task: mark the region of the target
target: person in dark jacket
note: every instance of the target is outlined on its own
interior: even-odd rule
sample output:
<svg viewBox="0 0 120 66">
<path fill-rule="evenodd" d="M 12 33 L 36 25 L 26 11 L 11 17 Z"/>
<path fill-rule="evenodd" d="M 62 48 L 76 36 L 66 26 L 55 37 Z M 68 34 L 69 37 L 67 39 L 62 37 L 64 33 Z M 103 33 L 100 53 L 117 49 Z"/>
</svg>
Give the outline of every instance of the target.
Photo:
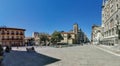
<svg viewBox="0 0 120 66">
<path fill-rule="evenodd" d="M 3 48 L 0 44 L 0 56 L 3 56 L 4 53 Z"/>
<path fill-rule="evenodd" d="M 5 52 L 10 52 L 11 51 L 11 47 L 10 46 L 6 46 Z"/>
<path fill-rule="evenodd" d="M 0 45 L 0 63 L 1 63 L 3 59 L 4 51 L 2 45 Z"/>
</svg>

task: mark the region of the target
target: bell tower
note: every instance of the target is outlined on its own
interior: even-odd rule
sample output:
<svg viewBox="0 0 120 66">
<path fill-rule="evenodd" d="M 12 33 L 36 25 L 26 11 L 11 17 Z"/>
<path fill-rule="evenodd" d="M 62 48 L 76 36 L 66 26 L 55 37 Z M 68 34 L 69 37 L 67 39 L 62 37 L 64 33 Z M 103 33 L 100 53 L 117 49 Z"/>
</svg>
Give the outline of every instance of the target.
<svg viewBox="0 0 120 66">
<path fill-rule="evenodd" d="M 78 34 L 78 24 L 76 22 L 73 26 L 73 33 Z"/>
</svg>

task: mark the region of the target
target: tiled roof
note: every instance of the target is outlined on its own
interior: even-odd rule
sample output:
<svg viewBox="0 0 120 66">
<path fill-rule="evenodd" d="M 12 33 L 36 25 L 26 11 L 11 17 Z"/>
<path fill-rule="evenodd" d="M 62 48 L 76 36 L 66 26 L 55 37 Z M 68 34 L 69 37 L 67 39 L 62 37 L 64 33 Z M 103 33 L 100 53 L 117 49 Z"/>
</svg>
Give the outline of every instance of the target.
<svg viewBox="0 0 120 66">
<path fill-rule="evenodd" d="M 4 27 L 0 27 L 0 29 L 8 29 L 19 30 L 24 30 L 25 32 L 25 29 L 18 28 L 14 28 Z"/>
</svg>

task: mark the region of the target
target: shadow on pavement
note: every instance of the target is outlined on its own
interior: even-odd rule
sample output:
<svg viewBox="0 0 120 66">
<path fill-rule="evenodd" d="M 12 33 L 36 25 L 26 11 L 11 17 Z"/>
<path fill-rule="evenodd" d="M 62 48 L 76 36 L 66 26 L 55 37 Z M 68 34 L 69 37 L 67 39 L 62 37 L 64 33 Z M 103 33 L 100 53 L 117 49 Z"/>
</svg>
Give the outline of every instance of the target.
<svg viewBox="0 0 120 66">
<path fill-rule="evenodd" d="M 5 53 L 5 57 L 3 61 L 3 65 L 1 66 L 44 66 L 49 64 L 54 63 L 58 61 L 60 61 L 60 59 L 58 59 L 44 55 L 36 52 L 32 52 L 22 51 L 12 51 L 9 53 Z"/>
</svg>

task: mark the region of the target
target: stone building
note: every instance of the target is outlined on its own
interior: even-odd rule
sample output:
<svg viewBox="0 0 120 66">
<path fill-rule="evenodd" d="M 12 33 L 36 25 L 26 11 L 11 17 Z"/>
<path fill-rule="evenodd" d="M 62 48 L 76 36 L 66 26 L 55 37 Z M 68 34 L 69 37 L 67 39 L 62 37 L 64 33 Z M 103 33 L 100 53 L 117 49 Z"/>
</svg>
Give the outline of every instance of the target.
<svg viewBox="0 0 120 66">
<path fill-rule="evenodd" d="M 119 44 L 120 42 L 119 41 L 120 39 L 118 38 L 120 34 L 119 35 L 120 31 L 120 0 L 103 0 L 102 11 L 102 24 L 104 37 L 102 41 L 102 43 L 108 45 Z"/>
<path fill-rule="evenodd" d="M 63 38 L 64 39 L 60 41 L 63 43 L 72 44 L 77 43 L 75 41 L 76 37 L 75 33 L 67 32 L 62 32 L 61 34 Z"/>
<path fill-rule="evenodd" d="M 2 44 L 4 46 L 8 45 L 11 46 L 24 46 L 24 40 L 25 36 L 24 33 L 25 29 L 14 28 L 4 27 L 0 27 L 0 44 Z"/>
<path fill-rule="evenodd" d="M 39 32 L 34 32 L 32 36 L 34 39 L 34 41 L 35 45 L 39 45 L 40 43 Z"/>
<path fill-rule="evenodd" d="M 91 41 L 92 44 L 100 44 L 103 37 L 102 31 L 102 27 L 101 26 L 93 25 L 92 28 Z"/>
<path fill-rule="evenodd" d="M 63 37 L 63 41 L 62 39 L 60 43 L 73 44 L 78 44 L 85 43 L 89 42 L 89 39 L 88 38 L 82 30 L 80 29 L 79 28 L 77 23 L 76 22 L 73 26 L 73 30 L 72 30 L 68 32 L 61 31 L 61 36 Z M 35 45 L 39 45 L 41 41 L 40 40 L 40 36 L 39 38 L 40 33 L 38 32 L 34 32 L 32 37 L 34 38 Z M 46 34 L 49 40 L 51 40 L 51 36 Z M 48 40 L 46 43 L 49 42 Z"/>
<path fill-rule="evenodd" d="M 89 42 L 89 39 L 88 38 L 81 29 L 80 30 L 77 23 L 76 22 L 73 26 L 73 30 L 72 30 L 69 32 L 61 32 L 62 37 L 63 35 L 63 40 L 60 42 L 71 44 L 78 44 L 85 43 Z"/>
</svg>

